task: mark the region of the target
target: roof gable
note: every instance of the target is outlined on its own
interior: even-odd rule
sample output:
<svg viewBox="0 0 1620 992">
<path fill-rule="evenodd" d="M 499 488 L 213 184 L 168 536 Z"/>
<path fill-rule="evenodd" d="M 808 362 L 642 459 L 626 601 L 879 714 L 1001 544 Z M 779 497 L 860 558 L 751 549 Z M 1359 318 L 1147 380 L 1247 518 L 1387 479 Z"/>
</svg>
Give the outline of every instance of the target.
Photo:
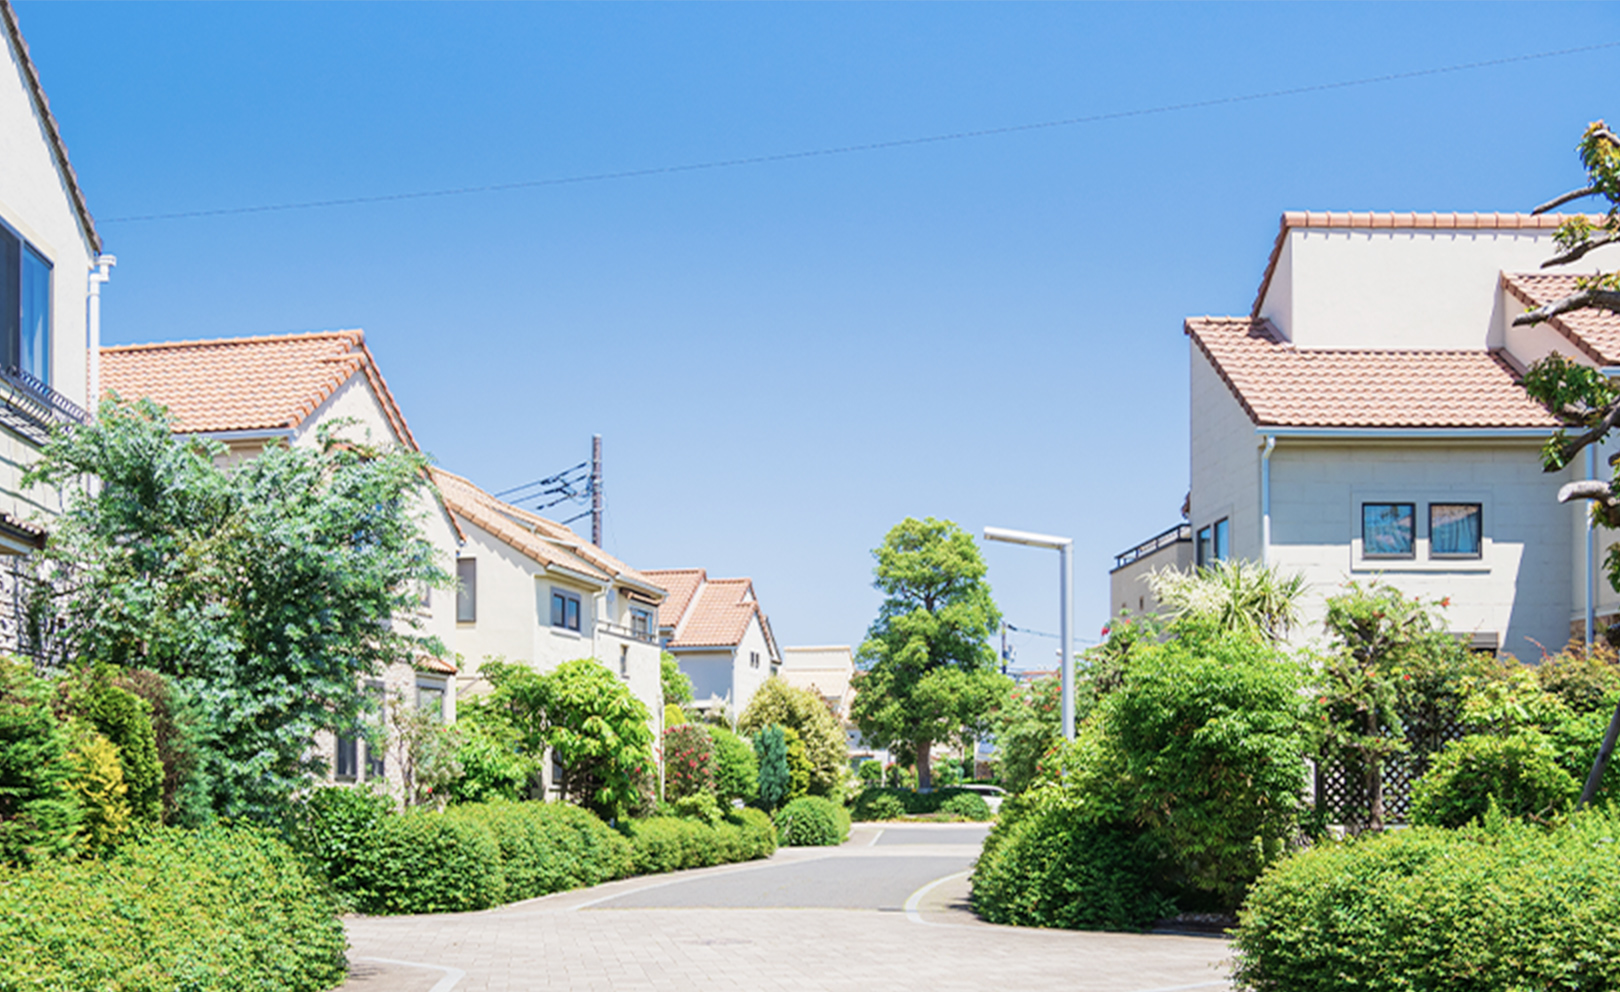
<svg viewBox="0 0 1620 992">
<path fill-rule="evenodd" d="M 1620 366 L 1620 314 L 1597 308 L 1588 308 L 1551 317 L 1544 321 L 1600 366 Z M 1582 277 L 1574 274 L 1504 274 L 1502 280 L 1504 289 L 1528 308 L 1533 309 L 1555 302 L 1578 291 L 1577 281 Z"/>
</svg>

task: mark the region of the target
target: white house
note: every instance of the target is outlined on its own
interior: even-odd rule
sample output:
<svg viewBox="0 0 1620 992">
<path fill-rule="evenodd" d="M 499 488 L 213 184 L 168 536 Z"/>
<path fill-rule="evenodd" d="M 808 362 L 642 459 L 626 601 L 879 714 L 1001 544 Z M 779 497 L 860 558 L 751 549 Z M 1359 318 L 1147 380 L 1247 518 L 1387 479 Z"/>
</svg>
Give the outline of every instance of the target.
<svg viewBox="0 0 1620 992">
<path fill-rule="evenodd" d="M 482 662 L 493 657 L 548 672 L 567 660 L 592 657 L 618 675 L 650 712 L 654 734 L 661 737 L 663 704 L 656 616 L 665 591 L 655 579 L 628 566 L 564 526 L 493 497 L 463 477 L 435 468 L 432 479 L 467 539 L 456 560 L 459 587 L 454 644 L 462 659 L 463 692 L 488 691 L 478 672 Z"/>
<path fill-rule="evenodd" d="M 25 491 L 19 483 L 52 425 L 83 420 L 95 390 L 93 382 L 99 331 L 99 287 L 107 279 L 113 258 L 101 254 L 102 246 L 10 4 L 0 0 L 0 25 L 6 62 L 0 69 L 0 587 L 0 648 L 30 653 L 34 646 L 21 643 L 11 588 L 26 572 L 26 555 L 43 544 L 43 528 L 60 509 L 56 494 L 41 488 Z"/>
<path fill-rule="evenodd" d="M 345 419 L 354 423 L 337 429 L 341 438 L 420 450 L 359 330 L 339 331 L 110 347 L 101 350 L 101 382 L 106 393 L 132 401 L 148 397 L 175 414 L 177 433 L 214 438 L 228 447 L 227 459 L 251 458 L 270 444 L 316 445 L 321 425 Z M 455 717 L 456 668 L 451 659 L 457 636 L 455 591 L 425 590 L 416 622 L 421 632 L 437 638 L 447 648 L 446 657 L 421 656 L 414 665 L 394 665 L 369 687 L 383 699 L 405 698 L 448 719 Z M 338 781 L 360 781 L 381 776 L 397 781 L 399 769 L 382 753 L 369 753 L 365 742 L 325 735 L 316 743 L 330 760 Z M 425 533 L 437 551 L 441 566 L 449 571 L 465 538 L 444 504 L 429 490 L 417 512 Z"/>
<path fill-rule="evenodd" d="M 1620 373 L 1620 316 L 1592 311 L 1567 315 L 1536 327 L 1512 327 L 1514 316 L 1572 291 L 1571 268 L 1540 269 L 1557 252 L 1552 235 L 1563 217 L 1511 214 L 1289 213 L 1285 214 L 1252 310 L 1246 316 L 1189 318 L 1191 414 L 1190 482 L 1185 531 L 1115 560 L 1112 607 L 1136 609 L 1142 595 L 1141 573 L 1155 564 L 1237 557 L 1267 562 L 1306 576 L 1310 589 L 1299 639 L 1320 634 L 1324 600 L 1350 580 L 1388 582 L 1410 593 L 1448 602 L 1445 623 L 1476 646 L 1534 658 L 1586 630 L 1589 612 L 1601 627 L 1620 613 L 1620 600 L 1598 576 L 1608 533 L 1588 537 L 1585 507 L 1558 504 L 1557 490 L 1572 479 L 1607 475 L 1606 450 L 1564 471 L 1544 474 L 1537 452 L 1556 422 L 1521 389 L 1521 375 L 1531 362 L 1555 351 L 1591 366 Z"/>
<path fill-rule="evenodd" d="M 724 711 L 734 718 L 741 714 L 764 681 L 776 673 L 781 661 L 768 620 L 755 595 L 750 578 L 710 579 L 704 569 L 649 570 L 645 576 L 669 592 L 658 612 L 658 629 L 662 647 L 677 658 L 681 671 L 692 680 L 695 705 L 700 709 Z"/>
</svg>

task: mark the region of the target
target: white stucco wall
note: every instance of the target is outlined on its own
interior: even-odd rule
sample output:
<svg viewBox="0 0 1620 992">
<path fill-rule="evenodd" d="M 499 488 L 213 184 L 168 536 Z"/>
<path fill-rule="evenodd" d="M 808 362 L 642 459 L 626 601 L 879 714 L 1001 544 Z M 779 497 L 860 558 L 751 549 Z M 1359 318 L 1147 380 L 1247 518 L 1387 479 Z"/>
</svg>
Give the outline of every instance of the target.
<svg viewBox="0 0 1620 992">
<path fill-rule="evenodd" d="M 757 615 L 750 620 L 736 652 L 734 683 L 735 710 L 739 716 L 747 707 L 756 692 L 772 674 L 772 659 L 769 645 Z M 751 655 L 755 653 L 759 656 L 758 668 L 751 666 Z"/>
<path fill-rule="evenodd" d="M 1225 517 L 1230 520 L 1231 556 L 1254 559 L 1260 558 L 1259 488 L 1260 442 L 1253 424 L 1224 381 L 1196 345 L 1190 341 L 1190 519 L 1195 539 L 1199 530 Z"/>
<path fill-rule="evenodd" d="M 1381 230 L 1330 228 L 1292 228 L 1260 309 L 1298 348 L 1389 348 L 1474 349 L 1504 345 L 1498 282 L 1501 272 L 1535 272 L 1554 252 L 1551 230 Z M 1577 267 L 1559 267 L 1548 272 L 1575 271 Z"/>
<path fill-rule="evenodd" d="M 1194 548 L 1192 542 L 1178 541 L 1110 572 L 1110 607 L 1114 616 L 1124 613 L 1139 615 L 1157 612 L 1160 604 L 1146 580 L 1150 573 L 1166 568 L 1185 571 L 1194 565 Z"/>
<path fill-rule="evenodd" d="M 1298 641 L 1320 637 L 1325 597 L 1336 594 L 1348 580 L 1388 582 L 1410 595 L 1451 600 L 1443 615 L 1447 629 L 1458 632 L 1495 632 L 1502 650 L 1529 661 L 1541 655 L 1532 639 L 1554 652 L 1567 640 L 1570 605 L 1574 600 L 1570 510 L 1556 503 L 1556 492 L 1572 475 L 1542 472 L 1535 443 L 1425 442 L 1308 443 L 1284 438 L 1272 457 L 1272 562 L 1282 570 L 1302 572 L 1309 584 Z M 1395 501 L 1416 503 L 1417 549 L 1411 560 L 1365 559 L 1361 556 L 1361 503 Z M 1477 502 L 1483 504 L 1483 555 L 1477 560 L 1429 559 L 1427 504 L 1431 502 Z"/>
</svg>

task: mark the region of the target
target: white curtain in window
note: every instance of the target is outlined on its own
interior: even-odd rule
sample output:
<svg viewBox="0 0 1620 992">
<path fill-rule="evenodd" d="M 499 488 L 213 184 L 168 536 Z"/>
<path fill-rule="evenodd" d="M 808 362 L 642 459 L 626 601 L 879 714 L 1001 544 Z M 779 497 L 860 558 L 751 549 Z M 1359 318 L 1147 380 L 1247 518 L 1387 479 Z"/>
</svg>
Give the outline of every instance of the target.
<svg viewBox="0 0 1620 992">
<path fill-rule="evenodd" d="M 1475 555 L 1481 552 L 1481 529 L 1482 519 L 1481 506 L 1474 504 L 1432 504 L 1430 510 L 1431 552 L 1435 554 L 1456 555 Z"/>
</svg>

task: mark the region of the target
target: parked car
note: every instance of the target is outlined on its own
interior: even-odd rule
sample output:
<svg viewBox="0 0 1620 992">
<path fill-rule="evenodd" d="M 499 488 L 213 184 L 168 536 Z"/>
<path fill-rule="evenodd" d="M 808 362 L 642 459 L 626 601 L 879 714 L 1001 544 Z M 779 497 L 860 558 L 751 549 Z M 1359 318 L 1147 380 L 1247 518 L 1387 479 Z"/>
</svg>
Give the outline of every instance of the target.
<svg viewBox="0 0 1620 992">
<path fill-rule="evenodd" d="M 979 783 L 966 783 L 953 787 L 958 789 L 975 793 L 983 798 L 993 813 L 999 811 L 999 807 L 1008 794 L 1005 790 L 998 786 Z"/>
</svg>

